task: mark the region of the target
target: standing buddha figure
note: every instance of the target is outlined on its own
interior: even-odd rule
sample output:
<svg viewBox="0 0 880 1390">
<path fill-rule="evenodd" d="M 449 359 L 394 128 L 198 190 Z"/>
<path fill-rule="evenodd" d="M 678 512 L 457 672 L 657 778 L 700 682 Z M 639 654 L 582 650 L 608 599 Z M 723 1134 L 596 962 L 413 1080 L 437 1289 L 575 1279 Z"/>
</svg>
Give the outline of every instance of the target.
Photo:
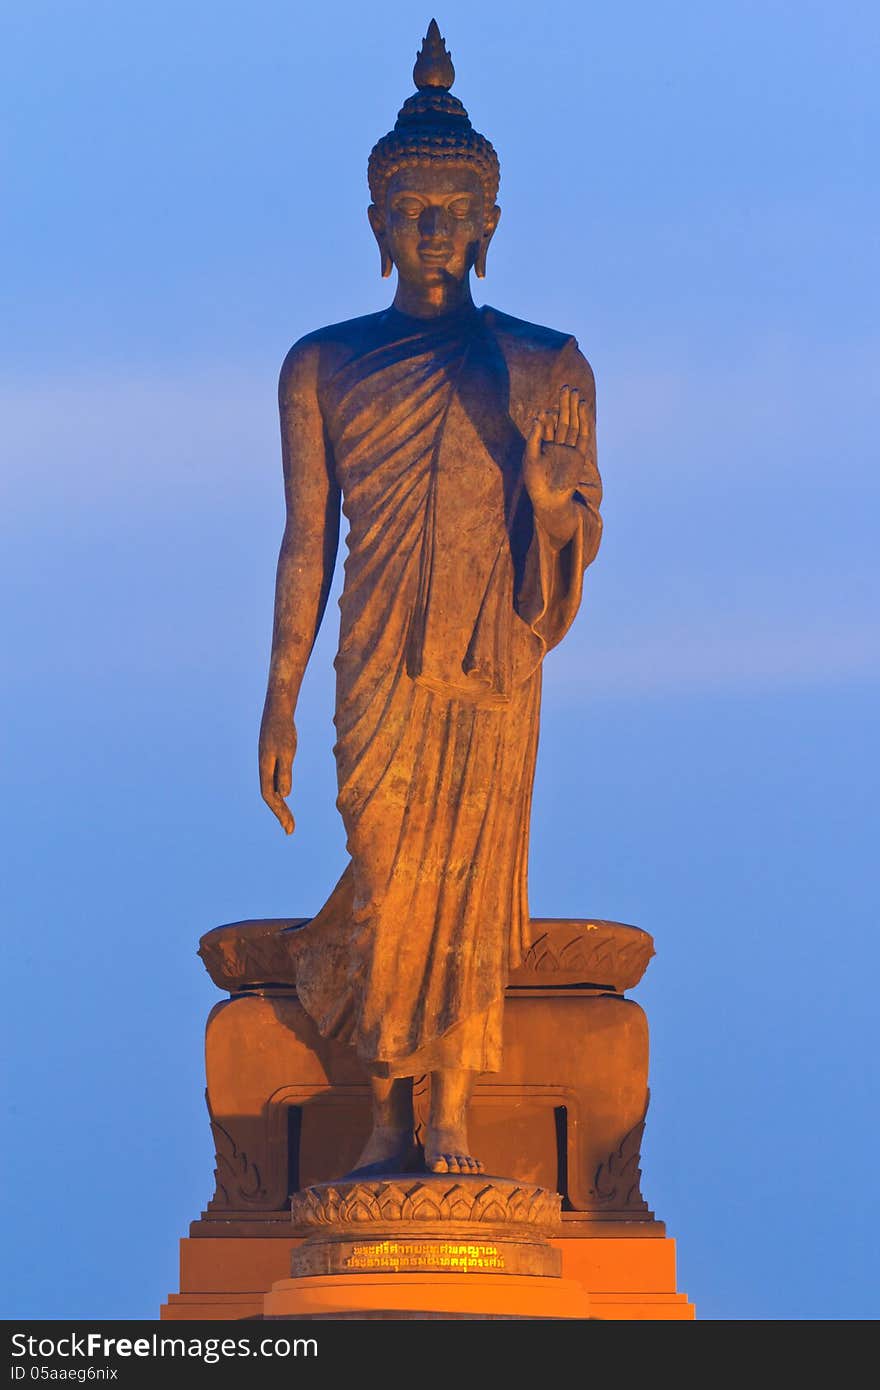
<svg viewBox="0 0 880 1390">
<path fill-rule="evenodd" d="M 282 367 L 279 390 L 287 519 L 279 560 L 270 673 L 260 736 L 262 794 L 288 834 L 297 695 L 325 608 L 335 564 L 341 507 L 349 526 L 336 667 L 336 765 L 349 862 L 324 907 L 293 936 L 299 998 L 322 1033 L 354 1046 L 370 1079 L 375 1125 L 355 1172 L 403 1171 L 423 1163 L 429 1171 L 475 1173 L 483 1167 L 467 1143 L 467 1106 L 475 1077 L 500 1067 L 504 987 L 528 946 L 527 860 L 544 654 L 561 641 L 579 609 L 584 571 L 599 549 L 601 486 L 596 464 L 594 380 L 574 338 L 472 302 L 470 272 L 482 279 L 498 217 L 499 160 L 452 91 L 452 61 L 433 20 L 414 68 L 416 90 L 369 158 L 370 220 L 385 277 L 398 274 L 393 303 L 382 311 L 314 331 L 293 345 Z M 421 1151 L 414 1137 L 412 1079 L 430 1073 L 430 1107 Z"/>
</svg>

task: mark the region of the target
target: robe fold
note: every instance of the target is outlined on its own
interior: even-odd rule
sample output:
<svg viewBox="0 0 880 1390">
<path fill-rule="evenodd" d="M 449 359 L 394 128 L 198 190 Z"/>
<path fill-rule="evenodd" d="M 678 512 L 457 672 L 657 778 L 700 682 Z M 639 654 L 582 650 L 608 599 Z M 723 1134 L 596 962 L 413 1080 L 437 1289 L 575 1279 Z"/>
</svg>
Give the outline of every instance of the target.
<svg viewBox="0 0 880 1390">
<path fill-rule="evenodd" d="M 532 512 L 522 479 L 523 444 L 533 415 L 555 404 L 563 382 L 590 394 L 592 377 L 573 339 L 473 307 L 435 321 L 414 320 L 392 310 L 371 317 L 334 352 L 319 387 L 320 409 L 349 528 L 336 672 L 338 804 L 345 825 L 350 863 L 323 910 L 295 936 L 298 993 L 323 1034 L 351 1043 L 375 1074 L 404 1077 L 447 1066 L 483 1072 L 500 1068 L 502 998 L 509 970 L 528 946 L 527 858 L 530 808 L 538 737 L 542 657 L 566 632 L 580 603 L 583 570 L 598 549 L 601 522 L 585 498 L 575 536 L 560 550 L 554 549 Z"/>
</svg>

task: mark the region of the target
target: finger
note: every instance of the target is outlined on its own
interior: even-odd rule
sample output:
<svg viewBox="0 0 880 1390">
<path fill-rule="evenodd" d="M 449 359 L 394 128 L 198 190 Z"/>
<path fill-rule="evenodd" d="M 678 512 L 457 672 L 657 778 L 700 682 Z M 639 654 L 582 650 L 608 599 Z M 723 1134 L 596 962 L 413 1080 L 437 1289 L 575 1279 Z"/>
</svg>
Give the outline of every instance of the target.
<svg viewBox="0 0 880 1390">
<path fill-rule="evenodd" d="M 569 410 L 569 426 L 566 438 L 564 442 L 570 446 L 575 446 L 578 438 L 579 430 L 579 414 L 580 396 L 578 391 L 573 388 L 570 395 Z"/>
<path fill-rule="evenodd" d="M 578 410 L 579 430 L 576 448 L 586 457 L 590 449 L 591 427 L 590 413 L 586 401 L 580 400 Z"/>
<path fill-rule="evenodd" d="M 548 442 L 553 441 L 556 432 L 557 412 L 550 410 L 542 412 L 543 424 L 543 439 Z"/>
<path fill-rule="evenodd" d="M 282 798 L 289 796 L 292 788 L 292 766 L 279 759 L 276 762 L 274 778 L 274 786 L 276 791 Z"/>
<path fill-rule="evenodd" d="M 526 447 L 526 452 L 527 456 L 531 461 L 535 461 L 539 456 L 544 427 L 541 417 L 537 416 L 532 420 L 527 438 Z"/>
<path fill-rule="evenodd" d="M 292 834 L 295 826 L 294 817 L 283 799 L 277 793 L 273 793 L 269 796 L 264 798 L 281 825 L 286 834 Z"/>
<path fill-rule="evenodd" d="M 570 420 L 570 389 L 567 385 L 563 385 L 560 391 L 559 399 L 558 418 L 556 433 L 556 443 L 564 443 L 568 432 Z"/>
<path fill-rule="evenodd" d="M 259 771 L 261 794 L 266 801 L 275 794 L 274 776 L 275 766 L 275 757 L 265 756 L 259 759 Z"/>
</svg>

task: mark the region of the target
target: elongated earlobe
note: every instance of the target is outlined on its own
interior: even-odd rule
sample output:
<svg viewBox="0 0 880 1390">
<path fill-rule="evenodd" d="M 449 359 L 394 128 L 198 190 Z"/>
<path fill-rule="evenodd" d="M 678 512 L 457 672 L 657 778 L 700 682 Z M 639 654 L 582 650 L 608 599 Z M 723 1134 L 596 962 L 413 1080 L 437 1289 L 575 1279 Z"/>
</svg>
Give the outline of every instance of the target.
<svg viewBox="0 0 880 1390">
<path fill-rule="evenodd" d="M 487 257 L 489 244 L 496 229 L 501 215 L 501 208 L 496 203 L 491 212 L 477 249 L 474 265 L 475 275 L 481 279 L 485 278 Z"/>
<path fill-rule="evenodd" d="M 380 263 L 382 279 L 390 277 L 393 269 L 393 261 L 386 244 L 384 223 L 374 203 L 368 207 L 368 219 L 380 251 Z"/>
</svg>

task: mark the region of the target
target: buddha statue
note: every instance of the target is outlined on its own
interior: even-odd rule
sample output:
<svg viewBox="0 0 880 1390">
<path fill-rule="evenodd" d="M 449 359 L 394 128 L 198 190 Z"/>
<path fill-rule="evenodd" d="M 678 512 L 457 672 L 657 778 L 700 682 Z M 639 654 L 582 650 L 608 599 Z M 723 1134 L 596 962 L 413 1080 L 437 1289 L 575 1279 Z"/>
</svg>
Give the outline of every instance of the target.
<svg viewBox="0 0 880 1390">
<path fill-rule="evenodd" d="M 543 656 L 565 636 L 580 605 L 583 575 L 599 548 L 601 486 L 596 464 L 594 376 L 572 335 L 528 323 L 472 299 L 471 272 L 483 279 L 498 216 L 499 159 L 451 91 L 455 69 L 433 20 L 414 67 L 416 90 L 369 158 L 369 215 L 384 278 L 396 272 L 396 292 L 388 309 L 310 332 L 292 347 L 281 369 L 279 393 L 287 519 L 278 564 L 271 662 L 258 748 L 262 795 L 288 834 L 297 695 L 332 585 L 342 510 L 349 524 L 336 670 L 335 755 L 349 862 L 324 907 L 293 936 L 299 999 L 322 1033 L 354 1047 L 371 1081 L 375 1126 L 354 1172 L 481 1172 L 467 1140 L 467 1106 L 476 1075 L 499 1069 L 504 985 L 529 944 L 527 877 L 530 808 L 538 739 Z M 421 1145 L 414 1135 L 413 1078 L 430 1075 L 430 1107 Z"/>
</svg>

